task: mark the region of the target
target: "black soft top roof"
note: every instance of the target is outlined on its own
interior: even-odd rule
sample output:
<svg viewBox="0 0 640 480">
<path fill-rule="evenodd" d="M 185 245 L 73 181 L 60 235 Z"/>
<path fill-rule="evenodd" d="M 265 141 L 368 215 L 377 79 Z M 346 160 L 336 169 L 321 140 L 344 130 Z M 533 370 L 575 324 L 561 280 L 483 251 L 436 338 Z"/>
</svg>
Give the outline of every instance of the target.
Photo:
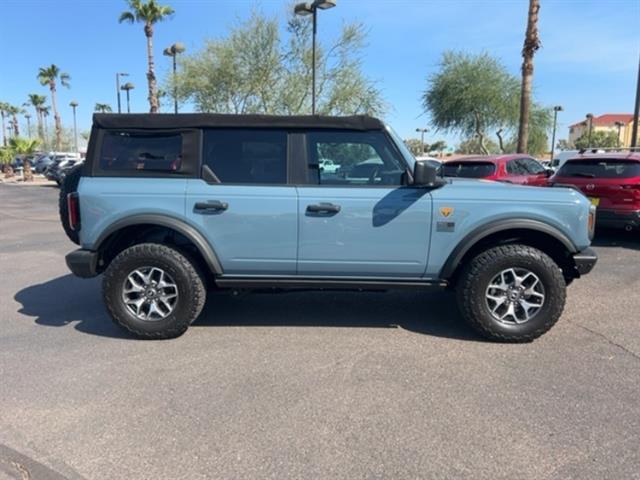
<svg viewBox="0 0 640 480">
<path fill-rule="evenodd" d="M 320 128 L 358 130 L 379 130 L 384 129 L 384 124 L 378 119 L 364 115 L 335 117 L 329 116 L 291 116 L 257 115 L 212 114 L 200 113 L 174 114 L 103 114 L 95 113 L 93 117 L 93 125 L 109 129 L 165 129 L 211 127 L 282 128 Z"/>
</svg>

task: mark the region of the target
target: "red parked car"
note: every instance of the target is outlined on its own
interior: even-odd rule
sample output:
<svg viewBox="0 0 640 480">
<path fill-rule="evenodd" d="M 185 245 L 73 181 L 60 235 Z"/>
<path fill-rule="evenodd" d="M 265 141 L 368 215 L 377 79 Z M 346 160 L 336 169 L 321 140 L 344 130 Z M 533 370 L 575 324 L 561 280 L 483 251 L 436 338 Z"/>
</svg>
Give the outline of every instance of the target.
<svg viewBox="0 0 640 480">
<path fill-rule="evenodd" d="M 472 157 L 449 161 L 443 164 L 442 171 L 444 176 L 452 177 L 479 178 L 517 184 L 535 186 L 548 186 L 548 180 L 552 173 L 530 156 L 525 154 L 511 154 L 507 155 L 495 155 Z"/>
<path fill-rule="evenodd" d="M 629 231 L 640 228 L 640 153 L 622 154 L 612 154 L 588 154 L 567 160 L 554 176 L 550 180 L 550 185 L 570 185 L 578 188 L 586 195 L 597 208 L 596 213 L 596 221 L 599 226 L 612 227 L 622 227 Z"/>
</svg>

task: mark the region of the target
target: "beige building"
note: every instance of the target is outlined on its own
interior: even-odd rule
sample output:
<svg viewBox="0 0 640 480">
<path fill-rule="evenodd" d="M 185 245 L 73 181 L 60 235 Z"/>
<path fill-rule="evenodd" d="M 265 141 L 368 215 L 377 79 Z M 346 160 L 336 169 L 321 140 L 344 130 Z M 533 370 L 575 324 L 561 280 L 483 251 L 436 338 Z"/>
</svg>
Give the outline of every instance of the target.
<svg viewBox="0 0 640 480">
<path fill-rule="evenodd" d="M 633 124 L 633 114 L 604 114 L 599 116 L 594 116 L 592 120 L 593 124 L 593 132 L 600 131 L 614 132 L 618 134 L 618 128 L 620 128 L 619 138 L 621 147 L 629 147 L 631 143 L 631 136 Z M 583 133 L 587 132 L 589 127 L 587 118 L 582 121 L 569 126 L 569 141 L 572 145 Z M 618 123 L 623 124 L 618 127 Z"/>
</svg>

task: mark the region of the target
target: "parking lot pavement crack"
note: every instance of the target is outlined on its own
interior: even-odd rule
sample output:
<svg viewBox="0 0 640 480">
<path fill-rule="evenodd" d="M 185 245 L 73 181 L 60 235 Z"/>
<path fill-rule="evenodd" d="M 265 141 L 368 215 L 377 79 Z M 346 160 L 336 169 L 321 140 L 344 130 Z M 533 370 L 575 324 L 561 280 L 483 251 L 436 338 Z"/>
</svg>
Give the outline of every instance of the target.
<svg viewBox="0 0 640 480">
<path fill-rule="evenodd" d="M 601 338 L 611 345 L 612 345 L 621 349 L 638 360 L 640 360 L 640 355 L 624 346 L 616 342 L 605 335 L 599 332 L 581 324 L 567 319 L 567 322 L 572 324 Z"/>
</svg>

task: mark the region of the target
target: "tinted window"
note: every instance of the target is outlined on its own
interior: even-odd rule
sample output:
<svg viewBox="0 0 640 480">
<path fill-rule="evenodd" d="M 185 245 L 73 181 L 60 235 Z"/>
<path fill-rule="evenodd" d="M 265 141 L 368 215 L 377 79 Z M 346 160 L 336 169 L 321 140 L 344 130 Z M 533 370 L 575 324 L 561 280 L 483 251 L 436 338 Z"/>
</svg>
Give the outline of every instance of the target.
<svg viewBox="0 0 640 480">
<path fill-rule="evenodd" d="M 493 175 L 495 171 L 495 165 L 490 162 L 457 162 L 448 162 L 444 163 L 442 168 L 443 172 L 443 176 L 448 177 L 481 178 Z"/>
<path fill-rule="evenodd" d="M 203 160 L 211 169 L 222 183 L 257 184 L 287 184 L 287 132 L 274 130 L 228 129 L 205 130 L 204 137 L 204 153 Z"/>
<path fill-rule="evenodd" d="M 537 161 L 536 160 L 527 158 L 528 159 L 523 159 L 523 163 L 526 169 L 529 174 L 537 175 L 541 174 L 545 172 L 545 168 Z"/>
<path fill-rule="evenodd" d="M 401 185 L 406 167 L 383 132 L 332 131 L 310 132 L 308 136 L 308 143 L 310 167 L 317 172 L 315 178 L 319 184 L 350 185 Z"/>
<path fill-rule="evenodd" d="M 597 178 L 628 178 L 640 176 L 640 162 L 611 159 L 584 159 L 582 160 L 572 160 L 565 163 L 558 172 L 557 176 L 574 177 Z"/>
<path fill-rule="evenodd" d="M 133 170 L 171 172 L 179 172 L 182 167 L 182 134 L 144 134 L 124 132 L 105 132 L 99 161 L 101 169 L 107 171 L 128 171 Z"/>
</svg>

